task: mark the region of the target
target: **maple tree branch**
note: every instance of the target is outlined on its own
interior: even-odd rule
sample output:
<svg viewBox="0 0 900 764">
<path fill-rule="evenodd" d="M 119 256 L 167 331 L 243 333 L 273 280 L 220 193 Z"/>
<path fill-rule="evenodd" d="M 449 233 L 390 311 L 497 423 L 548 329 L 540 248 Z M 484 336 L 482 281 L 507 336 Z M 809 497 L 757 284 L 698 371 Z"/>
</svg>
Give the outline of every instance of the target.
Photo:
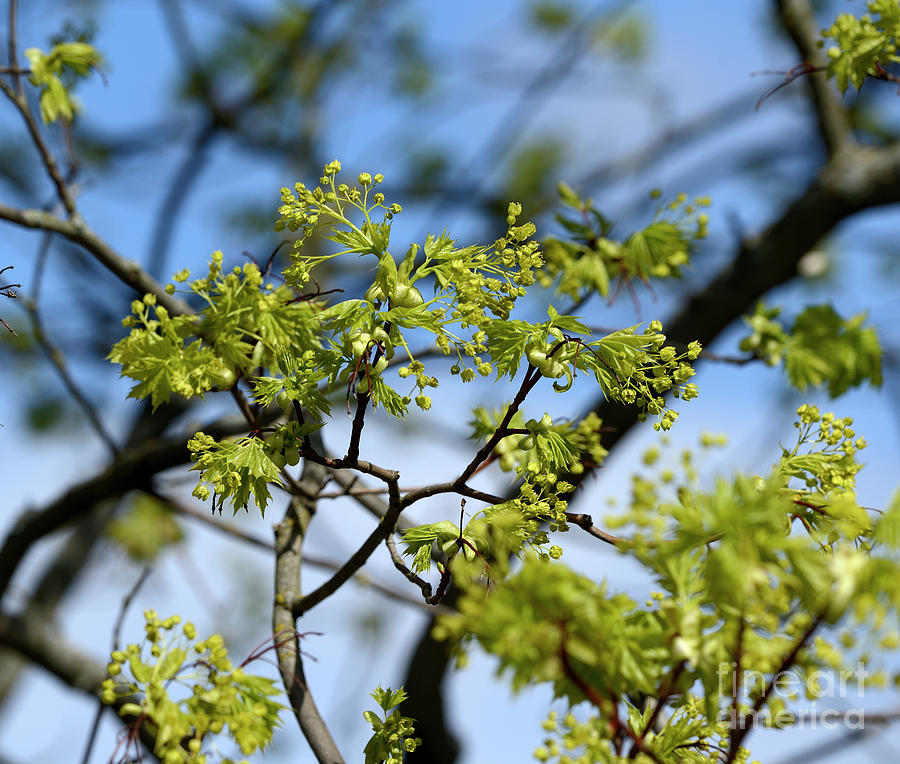
<svg viewBox="0 0 900 764">
<path fill-rule="evenodd" d="M 20 75 L 29 73 L 30 70 L 23 70 L 19 68 L 18 62 L 17 39 L 17 0 L 9 0 L 8 21 L 8 34 L 7 41 L 9 66 L 4 68 L 3 73 L 12 74 L 15 85 L 15 90 L 18 94 L 22 94 L 23 90 Z"/>
<path fill-rule="evenodd" d="M 810 0 L 775 0 L 775 7 L 782 26 L 792 41 L 804 64 L 810 67 L 806 80 L 820 133 L 827 150 L 830 154 L 854 143 L 850 117 L 833 85 L 821 72 L 825 64 L 825 59 L 818 44 L 820 26 L 816 20 Z"/>
<path fill-rule="evenodd" d="M 403 561 L 397 549 L 392 535 L 390 534 L 384 539 L 393 563 L 396 569 L 409 581 L 418 587 L 421 591 L 426 603 L 433 596 L 433 592 L 431 584 L 423 579 L 412 571 Z"/>
<path fill-rule="evenodd" d="M 13 104 L 21 115 L 26 125 L 27 130 L 44 166 L 47 173 L 56 189 L 57 195 L 65 208 L 70 218 L 77 215 L 76 205 L 69 187 L 60 170 L 52 153 L 44 140 L 24 93 L 21 89 L 21 83 L 15 73 L 21 92 L 17 92 L 0 78 L 0 89 Z"/>
<path fill-rule="evenodd" d="M 503 418 L 492 435 L 477 453 L 470 463 L 456 479 L 453 484 L 458 487 L 463 487 L 482 462 L 491 454 L 498 443 L 508 434 L 507 429 L 513 417 L 520 407 L 528 394 L 542 377 L 539 370 L 529 364 L 518 390 L 508 408 Z"/>
<path fill-rule="evenodd" d="M 103 442 L 110 454 L 114 457 L 119 453 L 120 449 L 104 425 L 97 410 L 78 385 L 70 371 L 63 353 L 49 338 L 43 325 L 36 303 L 32 301 L 26 301 L 25 306 L 32 322 L 32 332 L 35 340 L 41 348 L 72 398 L 81 409 L 96 434 Z"/>
<path fill-rule="evenodd" d="M 365 420 L 365 415 L 369 404 L 370 398 L 369 393 L 357 393 L 356 409 L 352 423 L 351 434 L 347 453 L 345 460 L 349 466 L 354 465 L 358 460 L 361 435 Z"/>
<path fill-rule="evenodd" d="M 136 581 L 124 596 L 113 629 L 111 645 L 111 653 L 120 649 L 120 639 L 121 631 L 127 611 L 138 592 L 152 572 L 152 565 L 145 565 Z M 98 699 L 98 705 L 81 761 L 84 764 L 89 764 L 101 718 L 106 706 L 102 699 Z"/>
<path fill-rule="evenodd" d="M 397 520 L 404 507 L 400 500 L 395 478 L 393 486 L 388 510 L 376 527 L 357 550 L 341 567 L 332 577 L 316 589 L 295 602 L 292 609 L 295 618 L 299 617 L 332 594 L 355 573 L 362 567 L 380 543 L 394 532 Z"/>
<path fill-rule="evenodd" d="M 825 616 L 821 614 L 814 618 L 809 626 L 796 642 L 789 653 L 785 656 L 777 670 L 773 672 L 771 679 L 754 703 L 751 711 L 745 715 L 737 729 L 732 725 L 726 764 L 730 764 L 738 755 L 742 741 L 753 728 L 753 721 L 768 699 L 775 687 L 778 679 L 789 669 L 793 666 L 800 652 L 807 644 L 815 632 L 823 622 Z M 738 723 L 735 718 L 733 725 Z"/>
<path fill-rule="evenodd" d="M 33 544 L 42 538 L 83 517 L 102 501 L 118 498 L 133 490 L 151 490 L 155 475 L 167 469 L 187 463 L 190 459 L 184 434 L 165 438 L 149 438 L 124 450 L 97 474 L 73 486 L 43 508 L 23 512 L 10 529 L 0 549 L 0 600 L 5 593 L 19 565 Z M 242 422 L 223 420 L 204 428 L 206 432 L 217 438 L 238 433 L 245 429 Z"/>
<path fill-rule="evenodd" d="M 155 295 L 158 303 L 167 309 L 171 315 L 181 315 L 193 313 L 190 306 L 181 298 L 168 294 L 163 287 L 136 262 L 128 259 L 117 252 L 101 238 L 76 214 L 66 221 L 49 212 L 37 209 L 19 209 L 0 203 L 0 219 L 28 228 L 47 231 L 59 234 L 86 250 L 121 281 L 141 295 L 148 293 Z"/>
<path fill-rule="evenodd" d="M 627 543 L 626 539 L 613 535 L 594 526 L 592 516 L 584 513 L 574 513 L 566 512 L 566 521 L 583 529 L 590 535 L 613 546 L 619 546 Z"/>
<path fill-rule="evenodd" d="M 300 637 L 296 629 L 296 604 L 301 601 L 301 579 L 303 556 L 303 545 L 309 524 L 316 510 L 315 496 L 327 480 L 328 471 L 321 465 L 306 459 L 299 482 L 304 490 L 291 498 L 282 521 L 275 528 L 275 592 L 272 617 L 272 630 L 280 672 L 290 705 L 302 731 L 316 758 L 321 764 L 343 764 L 343 759 L 314 701 L 305 678 L 299 641 Z"/>
</svg>

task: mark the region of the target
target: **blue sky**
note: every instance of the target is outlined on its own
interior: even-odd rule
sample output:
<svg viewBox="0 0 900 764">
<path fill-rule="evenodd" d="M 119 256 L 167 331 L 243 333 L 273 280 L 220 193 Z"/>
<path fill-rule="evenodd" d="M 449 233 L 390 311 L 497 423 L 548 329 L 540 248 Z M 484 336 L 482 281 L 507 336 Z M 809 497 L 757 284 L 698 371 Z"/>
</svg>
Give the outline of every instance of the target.
<svg viewBox="0 0 900 764">
<path fill-rule="evenodd" d="M 525 136 L 564 128 L 570 139 L 570 170 L 574 179 L 597 157 L 623 156 L 692 115 L 742 92 L 763 92 L 773 80 L 749 76 L 760 69 L 786 69 L 796 63 L 792 49 L 774 42 L 766 21 L 767 2 L 634 2 L 652 23 L 650 55 L 643 65 L 632 67 L 589 55 L 555 93 L 536 106 Z M 427 102 L 427 109 L 388 99 L 377 67 L 327 99 L 325 151 L 351 168 L 386 173 L 402 168 L 409 136 L 425 132 L 437 144 L 458 148 L 465 166 L 515 103 L 521 83 L 483 76 L 479 69 L 492 50 L 507 69 L 539 66 L 554 50 L 552 43 L 518 44 L 527 37 L 516 20 L 521 2 L 422 3 L 411 4 L 410 20 L 424 24 L 430 47 L 456 67 Z M 307 678 L 349 761 L 356 759 L 365 739 L 366 693 L 376 685 L 401 682 L 407 652 L 423 623 L 421 613 L 351 586 L 305 618 L 300 629 L 325 633 L 308 641 Z M 749 94 L 744 117 L 720 136 L 662 163 L 652 177 L 631 177 L 592 192 L 611 217 L 639 220 L 651 210 L 640 201 L 652 186 L 714 197 L 710 243 L 694 265 L 699 274 L 733 250 L 736 226 L 753 232 L 801 181 L 761 193 L 751 183 L 718 173 L 722 162 L 765 133 L 783 137 L 785 142 L 815 140 L 791 93 L 780 93 L 757 112 Z M 190 523 L 190 547 L 167 557 L 141 592 L 125 622 L 124 639 L 139 635 L 142 608 L 195 614 L 200 630 L 242 631 L 235 619 L 260 616 L 259 639 L 265 632 L 271 563 L 264 554 L 236 546 L 212 531 Z M 762 470 L 777 456 L 779 439 L 790 437 L 791 410 L 801 399 L 789 396 L 778 370 L 706 364 L 697 376 L 702 398 L 683 407 L 673 438 L 677 447 L 695 446 L 701 431 L 726 432 L 732 445 L 701 462 L 706 479 L 735 470 Z M 108 59 L 106 84 L 96 81 L 79 91 L 92 124 L 123 129 L 157 119 L 170 96 L 177 62 L 168 45 L 158 4 L 136 1 L 101 4 L 97 45 Z M 221 222 L 221 211 L 243 198 L 278 200 L 278 187 L 297 181 L 282 166 L 224 144 L 208 163 L 173 235 L 173 269 L 189 262 L 196 269 L 215 248 L 235 263 L 253 245 Z M 529 760 L 551 697 L 545 686 L 512 697 L 505 682 L 487 682 L 494 664 L 476 653 L 469 667 L 449 680 L 453 725 L 470 744 L 463 764 Z M 39 505 L 102 463 L 105 452 L 90 432 L 30 440 L 19 428 L 15 395 L 0 396 L 0 460 L 7 510 L 0 517 L 0 529 L 8 528 L 22 508 Z M 830 284 L 782 290 L 769 300 L 797 309 L 826 295 L 845 314 L 867 310 L 887 342 L 896 341 L 900 308 L 894 292 L 884 290 L 877 240 L 896 229 L 897 213 L 882 209 L 850 222 L 828 243 L 836 257 Z M 77 760 L 95 706 L 31 668 L 19 694 L 0 714 L 0 753 L 15 763 Z M 170 150 L 158 158 L 127 163 L 110 186 L 84 186 L 81 202 L 86 220 L 122 252 L 142 260 L 155 212 L 181 154 Z M 448 466 L 467 461 L 459 449 L 464 407 L 493 398 L 487 389 L 457 392 L 448 388 L 435 395 L 435 412 L 412 422 L 408 434 L 367 427 L 363 448 L 379 448 L 387 437 L 410 484 L 447 477 Z M 59 614 L 63 632 L 99 658 L 105 653 L 123 593 L 140 571 L 114 550 L 93 567 Z M 870 444 L 858 485 L 862 504 L 884 507 L 897 484 L 898 419 L 883 393 L 863 388 L 832 404 L 838 415 L 851 415 Z M 354 550 L 371 526 L 354 504 L 338 502 L 317 520 L 307 546 L 335 559 Z M 581 497 L 579 508 L 602 518 L 607 497 L 625 495 L 634 459 L 656 439 L 648 427 L 618 449 L 591 490 Z M 564 541 L 568 560 L 639 598 L 644 591 L 628 561 L 574 533 Z M 22 7 L 21 47 L 43 44 L 70 10 L 51 3 Z M 608 309 L 593 304 L 591 320 L 604 325 L 628 325 L 663 314 L 672 303 L 643 294 L 640 318 L 626 299 Z M 36 240 L 4 226 L 0 253 L 22 282 L 30 272 Z M 816 732 L 751 736 L 753 756 L 770 761 L 808 743 Z M 410 209 L 394 228 L 400 242 L 448 223 L 429 207 Z M 129 387 L 104 372 L 104 415 L 115 428 L 134 407 L 119 403 Z M 267 761 L 306 761 L 305 744 L 289 720 Z M 206 5 L 188 3 L 187 22 L 200 41 L 210 39 L 217 23 Z M 278 508 L 267 517 L 238 515 L 240 527 L 267 539 Z M 107 718 L 91 761 L 106 762 L 117 727 Z M 412 515 L 416 521 L 445 520 L 453 502 L 435 502 Z M 44 293 L 59 312 L 53 327 L 65 334 L 66 299 L 54 293 L 52 280 Z M 404 583 L 384 558 L 372 563 L 372 574 L 398 588 Z M 478 221 L 448 212 L 454 236 L 472 235 Z M 30 556 L 16 582 L 26 587 L 47 552 Z M 537 416 L 556 402 L 548 392 L 527 404 Z M 846 757 L 888 751 L 877 737 Z M 739 327 L 725 335 L 714 350 L 733 353 Z M 592 395 L 585 388 L 575 396 L 572 413 Z M 0 110 L 0 131 L 14 123 L 8 110 Z M 86 381 L 100 380 L 101 371 L 85 366 Z M 496 169 L 487 165 L 482 183 L 496 181 Z M 317 570 L 308 572 L 307 588 L 322 580 Z M 423 431 L 438 433 L 423 444 L 414 437 Z"/>
</svg>

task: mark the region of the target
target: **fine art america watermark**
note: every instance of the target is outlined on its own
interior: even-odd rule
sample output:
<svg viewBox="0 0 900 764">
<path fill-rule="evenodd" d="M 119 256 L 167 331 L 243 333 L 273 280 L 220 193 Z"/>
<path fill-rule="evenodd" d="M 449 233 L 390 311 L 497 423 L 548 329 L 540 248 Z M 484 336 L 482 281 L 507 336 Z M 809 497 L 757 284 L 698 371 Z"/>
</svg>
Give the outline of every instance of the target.
<svg viewBox="0 0 900 764">
<path fill-rule="evenodd" d="M 829 671 L 817 670 L 804 677 L 792 671 L 781 671 L 773 677 L 756 671 L 738 669 L 737 663 L 721 663 L 717 671 L 720 696 L 746 698 L 749 692 L 756 696 L 765 691 L 768 700 L 781 699 L 785 705 L 776 704 L 776 710 L 765 707 L 758 711 L 738 712 L 732 707 L 722 711 L 721 720 L 728 722 L 733 729 L 779 727 L 834 729 L 841 728 L 857 730 L 865 728 L 865 710 L 858 705 L 854 706 L 851 699 L 862 699 L 865 694 L 865 679 L 871 675 L 860 661 L 854 670 Z"/>
</svg>

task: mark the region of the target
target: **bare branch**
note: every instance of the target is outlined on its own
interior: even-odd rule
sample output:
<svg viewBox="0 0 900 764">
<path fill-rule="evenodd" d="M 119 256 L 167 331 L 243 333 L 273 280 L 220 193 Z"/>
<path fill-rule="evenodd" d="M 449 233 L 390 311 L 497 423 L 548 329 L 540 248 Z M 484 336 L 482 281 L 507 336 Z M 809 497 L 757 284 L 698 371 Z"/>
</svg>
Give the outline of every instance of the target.
<svg viewBox="0 0 900 764">
<path fill-rule="evenodd" d="M 16 107 L 25 122 L 29 134 L 38 152 L 48 174 L 55 187 L 59 198 L 70 217 L 75 216 L 77 212 L 73 195 L 42 135 L 26 98 L 24 92 L 17 92 L 0 78 L 0 89 Z M 18 75 L 14 75 L 17 79 L 21 91 L 21 84 L 18 79 Z"/>
<path fill-rule="evenodd" d="M 185 436 L 180 435 L 162 439 L 150 439 L 124 451 L 98 474 L 72 487 L 43 509 L 26 511 L 18 519 L 9 532 L 0 551 L 0 599 L 6 591 L 18 566 L 32 545 L 45 536 L 82 517 L 101 501 L 120 497 L 132 490 L 152 491 L 152 483 L 156 474 L 170 468 L 187 463 L 189 459 Z M 203 428 L 214 437 L 222 437 L 244 430 L 243 426 L 228 420 Z"/>
<path fill-rule="evenodd" d="M 395 479 L 388 509 L 378 525 L 367 538 L 360 547 L 332 577 L 312 592 L 293 604 L 294 617 L 298 617 L 332 594 L 358 570 L 362 567 L 380 543 L 394 532 L 396 522 L 404 506 L 400 500 Z"/>
<path fill-rule="evenodd" d="M 0 204 L 0 218 L 24 227 L 57 233 L 83 248 L 91 254 L 121 281 L 141 294 L 149 293 L 155 295 L 159 304 L 166 308 L 172 316 L 192 313 L 190 306 L 183 300 L 167 293 L 164 288 L 135 262 L 126 258 L 117 252 L 87 226 L 85 222 L 76 214 L 68 220 L 64 220 L 46 211 L 35 209 L 19 209 Z"/>
<path fill-rule="evenodd" d="M 297 615 L 294 611 L 295 603 L 300 599 L 303 544 L 308 526 L 316 508 L 316 500 L 300 495 L 292 497 L 282 521 L 275 529 L 275 594 L 272 625 L 280 671 L 290 704 L 305 737 L 320 764 L 343 764 L 343 759 L 313 699 L 305 679 L 298 633 L 295 626 Z M 327 479 L 327 470 L 320 465 L 306 460 L 300 481 L 307 496 L 314 496 Z"/>
<path fill-rule="evenodd" d="M 96 434 L 103 442 L 114 458 L 119 452 L 119 447 L 106 429 L 96 409 L 78 385 L 69 370 L 65 357 L 62 352 L 49 338 L 44 329 L 37 305 L 34 301 L 30 300 L 26 302 L 26 309 L 31 319 L 32 329 L 35 339 L 54 368 L 66 389 L 87 418 Z"/>
<path fill-rule="evenodd" d="M 810 0 L 774 0 L 781 23 L 794 44 L 804 64 L 816 70 L 808 73 L 807 82 L 821 135 L 829 154 L 854 143 L 849 115 L 832 84 L 818 70 L 824 68 L 825 60 L 817 43 L 819 26 L 816 21 Z"/>
<path fill-rule="evenodd" d="M 594 526 L 591 515 L 580 513 L 572 513 L 566 512 L 566 521 L 583 529 L 592 536 L 601 540 L 613 546 L 619 546 L 628 542 L 627 540 L 608 533 Z"/>
<path fill-rule="evenodd" d="M 15 85 L 15 89 L 18 94 L 22 94 L 23 90 L 20 75 L 28 72 L 18 69 L 17 36 L 17 0 L 9 0 L 8 29 L 8 58 L 9 66 L 5 73 L 12 74 Z"/>
<path fill-rule="evenodd" d="M 185 20 L 180 0 L 160 0 L 160 5 L 167 28 L 177 54 L 181 60 L 182 66 L 186 69 L 194 69 L 197 64 L 197 51 Z"/>
<path fill-rule="evenodd" d="M 155 497 L 171 506 L 178 514 L 189 518 L 221 533 L 268 552 L 274 552 L 275 547 L 273 543 L 247 533 L 236 526 L 223 522 L 205 511 L 199 511 L 176 499 L 153 493 Z M 373 590 L 393 600 L 420 608 L 425 607 L 422 602 L 373 579 L 361 571 L 352 578 L 359 586 Z M 338 572 L 342 563 L 319 556 L 304 554 L 302 564 Z M 425 608 L 431 613 L 434 608 Z"/>
<path fill-rule="evenodd" d="M 119 650 L 120 634 L 126 613 L 132 601 L 149 576 L 153 566 L 147 565 L 142 570 L 138 578 L 123 598 L 113 630 L 112 643 L 112 652 Z M 92 725 L 81 762 L 85 764 L 89 762 L 103 712 L 106 706 L 101 698 L 98 703 L 98 707 Z"/>
</svg>

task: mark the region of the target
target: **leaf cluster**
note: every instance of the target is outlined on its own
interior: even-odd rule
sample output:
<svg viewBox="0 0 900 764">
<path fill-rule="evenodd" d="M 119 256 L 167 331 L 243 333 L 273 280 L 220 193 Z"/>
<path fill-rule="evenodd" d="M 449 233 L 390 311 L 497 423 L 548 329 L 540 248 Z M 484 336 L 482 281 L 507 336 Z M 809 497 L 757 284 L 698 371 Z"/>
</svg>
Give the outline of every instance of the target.
<svg viewBox="0 0 900 764">
<path fill-rule="evenodd" d="M 132 315 L 123 319 L 123 325 L 131 329 L 129 334 L 113 346 L 107 359 L 122 366 L 121 375 L 138 381 L 128 397 L 150 398 L 154 409 L 176 394 L 185 397 L 204 396 L 207 391 L 232 389 L 241 377 L 276 366 L 276 355 L 281 348 L 290 347 L 299 355 L 317 345 L 315 316 L 316 308 L 309 300 L 297 301 L 292 290 L 265 282 L 257 264 L 248 263 L 227 273 L 222 268 L 223 254 L 217 251 L 212 255 L 208 275 L 190 282 L 189 290 L 203 301 L 204 307 L 193 315 L 171 315 L 150 295 L 132 303 Z M 175 282 L 185 282 L 191 277 L 188 270 L 176 273 Z M 176 291 L 173 284 L 167 291 Z"/>
<path fill-rule="evenodd" d="M 30 63 L 30 82 L 40 90 L 39 105 L 41 116 L 46 125 L 60 119 L 71 123 L 79 108 L 70 91 L 76 79 L 87 77 L 93 69 L 98 68 L 102 58 L 99 52 L 87 42 L 63 42 L 55 45 L 47 54 L 37 48 L 29 48 L 24 52 Z"/>
<path fill-rule="evenodd" d="M 697 386 L 687 381 L 695 374 L 691 364 L 701 353 L 700 343 L 692 341 L 685 352 L 678 353 L 674 347 L 666 345 L 661 323 L 653 320 L 641 334 L 638 326 L 619 330 L 599 339 L 589 340 L 576 335 L 591 335 L 590 330 L 573 317 L 560 315 L 553 306 L 548 306 L 549 321 L 535 324 L 519 320 L 495 320 L 485 331 L 487 338 L 486 346 L 498 375 L 514 376 L 523 358 L 544 377 L 555 380 L 552 386 L 557 393 L 569 390 L 579 370 L 591 373 L 605 396 L 623 405 L 634 405 L 641 410 L 641 420 L 649 414 L 657 416 L 656 429 L 670 429 L 677 418 L 677 412 L 671 410 L 663 396 L 667 393 L 687 401 L 698 396 Z"/>
<path fill-rule="evenodd" d="M 109 678 L 103 682 L 102 700 L 110 705 L 123 695 L 135 697 L 120 705 L 119 715 L 136 717 L 136 723 L 149 723 L 155 731 L 155 755 L 166 764 L 205 764 L 219 758 L 211 753 L 211 743 L 214 736 L 227 735 L 245 756 L 264 749 L 270 741 L 283 706 L 271 699 L 279 693 L 273 680 L 249 674 L 240 667 L 233 667 L 221 636 L 216 634 L 199 641 L 194 625 L 188 621 L 178 630 L 181 619 L 176 615 L 162 620 L 152 609 L 145 612 L 145 641 L 113 652 L 108 667 Z M 229 764 L 232 759 L 222 758 L 223 764 Z"/>
<path fill-rule="evenodd" d="M 900 62 L 897 52 L 897 42 L 900 37 L 900 5 L 894 0 L 871 0 L 867 4 L 868 13 L 858 17 L 851 14 L 839 14 L 831 26 L 821 31 L 823 42 L 831 39 L 832 43 L 826 50 L 828 58 L 827 75 L 835 79 L 839 89 L 843 94 L 851 85 L 859 91 L 867 77 L 878 76 L 885 67 Z"/>
<path fill-rule="evenodd" d="M 550 237 L 544 241 L 545 266 L 537 275 L 542 286 L 554 286 L 556 292 L 580 302 L 595 293 L 605 297 L 609 296 L 611 282 L 618 279 L 620 285 L 630 285 L 635 279 L 649 285 L 650 279 L 679 278 L 697 242 L 706 236 L 708 215 L 701 210 L 709 205 L 709 199 L 700 196 L 689 203 L 685 194 L 679 194 L 672 202 L 660 204 L 649 225 L 622 240 L 608 237 L 614 225 L 597 210 L 592 200 L 578 195 L 570 186 L 561 182 L 558 186 L 559 197 L 566 211 L 556 215 L 556 221 L 568 232 L 565 238 Z M 652 196 L 657 199 L 660 192 L 654 192 Z"/>
<path fill-rule="evenodd" d="M 753 353 L 773 366 L 783 362 L 791 384 L 799 390 L 826 385 L 830 396 L 835 397 L 867 381 L 874 386 L 880 386 L 882 381 L 881 361 L 882 351 L 875 329 L 864 325 L 866 314 L 860 314 L 844 320 L 830 305 L 809 306 L 797 316 L 789 332 L 777 319 L 781 308 L 770 308 L 760 301 L 752 315 L 744 319 L 753 332 L 740 342 L 741 349 Z"/>
<path fill-rule="evenodd" d="M 362 715 L 373 728 L 373 734 L 365 746 L 365 764 L 402 764 L 406 753 L 411 753 L 421 744 L 421 740 L 414 737 L 414 720 L 399 713 L 399 705 L 407 699 L 407 694 L 402 687 L 396 690 L 384 689 L 379 686 L 371 694 L 381 710 L 383 718 L 376 712 L 368 710 Z"/>
<path fill-rule="evenodd" d="M 263 514 L 270 497 L 269 484 L 282 485 L 278 467 L 273 459 L 274 453 L 261 438 L 255 436 L 245 437 L 235 441 L 219 441 L 199 431 L 188 442 L 188 448 L 195 463 L 191 469 L 201 471 L 201 479 L 193 491 L 194 496 L 204 501 L 211 497 L 208 485 L 212 486 L 214 511 L 217 507 L 220 512 L 226 498 L 231 498 L 235 511 L 247 507 L 251 494 Z"/>
<path fill-rule="evenodd" d="M 582 474 L 586 467 L 595 468 L 602 464 L 608 452 L 602 445 L 602 421 L 593 411 L 580 420 L 553 422 L 549 413 L 545 413 L 540 420 L 530 419 L 526 421 L 522 413 L 518 410 L 510 420 L 509 429 L 518 431 L 500 439 L 493 452 L 501 469 L 508 472 L 535 462 L 543 470 Z M 486 441 L 495 433 L 507 412 L 507 406 L 500 410 L 490 411 L 482 407 L 474 408 L 471 423 L 473 439 Z M 521 434 L 521 430 L 526 430 L 528 434 Z"/>
<path fill-rule="evenodd" d="M 854 545 L 860 529 L 834 522 L 826 533 L 810 527 L 808 534 L 790 534 L 790 519 L 796 511 L 793 493 L 785 491 L 785 477 L 776 471 L 769 479 L 744 477 L 718 481 L 712 490 L 678 491 L 678 502 L 652 501 L 655 513 L 651 538 L 629 544 L 628 549 L 653 577 L 658 590 L 643 606 L 556 562 L 530 557 L 509 577 L 492 575 L 489 590 L 475 578 L 458 577 L 465 590 L 457 615 L 442 616 L 436 631 L 460 650 L 473 640 L 499 660 L 499 670 L 509 674 L 514 689 L 548 681 L 571 708 L 587 699 L 593 705 L 587 721 L 570 716 L 547 726 L 563 743 L 551 738 L 535 754 L 540 761 L 615 761 L 621 735 L 659 762 L 702 761 L 711 749 L 727 747 L 731 730 L 726 720 L 732 706 L 745 715 L 755 703 L 777 727 L 790 718 L 785 694 L 765 692 L 773 676 L 789 669 L 796 671 L 795 684 L 814 694 L 816 683 L 806 681 L 818 671 L 836 670 L 852 664 L 852 656 L 871 664 L 864 645 L 854 650 L 856 628 L 861 622 L 888 641 L 897 628 L 899 566 L 893 556 L 875 556 L 868 547 Z M 734 689 L 730 677 L 723 682 L 722 667 L 730 672 L 738 655 L 743 670 L 761 678 L 756 685 Z M 840 638 L 833 632 L 811 639 L 820 623 L 846 626 Z M 642 507 L 626 513 L 634 524 L 643 525 L 646 516 Z M 877 536 L 881 523 L 896 528 L 895 519 L 874 522 Z M 668 708 L 665 714 L 652 713 L 660 703 Z M 831 544 L 822 552 L 826 534 Z M 660 724 L 651 727 L 651 714 Z"/>
<path fill-rule="evenodd" d="M 134 560 L 144 562 L 154 561 L 163 549 L 181 542 L 184 538 L 184 533 L 170 508 L 156 498 L 145 493 L 137 493 L 132 499 L 129 508 L 107 526 L 106 534 L 121 547 Z"/>
<path fill-rule="evenodd" d="M 525 361 L 528 390 L 541 377 L 552 380 L 557 393 L 570 389 L 579 370 L 592 374 L 606 398 L 638 407 L 641 417 L 656 416 L 655 428 L 669 429 L 677 417 L 664 395 L 689 400 L 697 395 L 691 363 L 701 352 L 696 341 L 680 354 L 666 343 L 658 321 L 641 331 L 634 326 L 595 340 L 579 320 L 548 307 L 548 321 L 530 322 L 510 317 L 517 299 L 525 295 L 543 261 L 532 223 L 520 222 L 521 205 L 509 203 L 505 234 L 491 244 L 460 247 L 445 233 L 427 236 L 421 247 L 413 243 L 399 263 L 389 250 L 392 220 L 403 209 L 374 190 L 384 178 L 361 172 L 354 187 L 336 181 L 341 165 L 336 160 L 325 166 L 318 186 L 311 190 L 298 182 L 293 192 L 283 188 L 277 229 L 298 232 L 282 285 L 273 286 L 254 262 L 226 272 L 221 251 L 213 253 L 207 276 L 191 281 L 189 271 L 180 271 L 166 290 L 173 294 L 182 283 L 202 306 L 196 314 L 171 316 L 152 294 L 132 304 L 132 315 L 122 322 L 132 331 L 114 346 L 108 358 L 122 366 L 122 375 L 138 381 L 129 396 L 150 399 L 154 409 L 175 395 L 203 397 L 208 391 L 227 390 L 240 394 L 243 380 L 260 407 L 279 402 L 296 422 L 234 442 L 217 443 L 200 432 L 188 444 L 201 476 L 193 495 L 204 500 L 213 494 L 216 509 L 229 497 L 236 508 L 246 507 L 251 496 L 262 511 L 270 498 L 268 484 L 280 485 L 279 470 L 297 463 L 301 444 L 330 417 L 337 392 L 396 417 L 405 417 L 412 399 L 422 411 L 431 407 L 428 391 L 439 383 L 411 349 L 411 337 L 425 334 L 444 356 L 456 355 L 449 372 L 465 382 L 493 373 L 513 379 Z M 598 423 L 590 419 L 563 428 L 540 420 L 521 422 L 527 434 L 518 445 L 523 470 L 533 462 L 544 472 L 578 471 L 603 459 Z M 347 255 L 370 258 L 374 278 L 362 296 L 327 303 L 318 291 L 304 295 L 315 268 L 328 260 Z M 313 235 L 334 245 L 333 251 L 309 253 Z"/>
</svg>

